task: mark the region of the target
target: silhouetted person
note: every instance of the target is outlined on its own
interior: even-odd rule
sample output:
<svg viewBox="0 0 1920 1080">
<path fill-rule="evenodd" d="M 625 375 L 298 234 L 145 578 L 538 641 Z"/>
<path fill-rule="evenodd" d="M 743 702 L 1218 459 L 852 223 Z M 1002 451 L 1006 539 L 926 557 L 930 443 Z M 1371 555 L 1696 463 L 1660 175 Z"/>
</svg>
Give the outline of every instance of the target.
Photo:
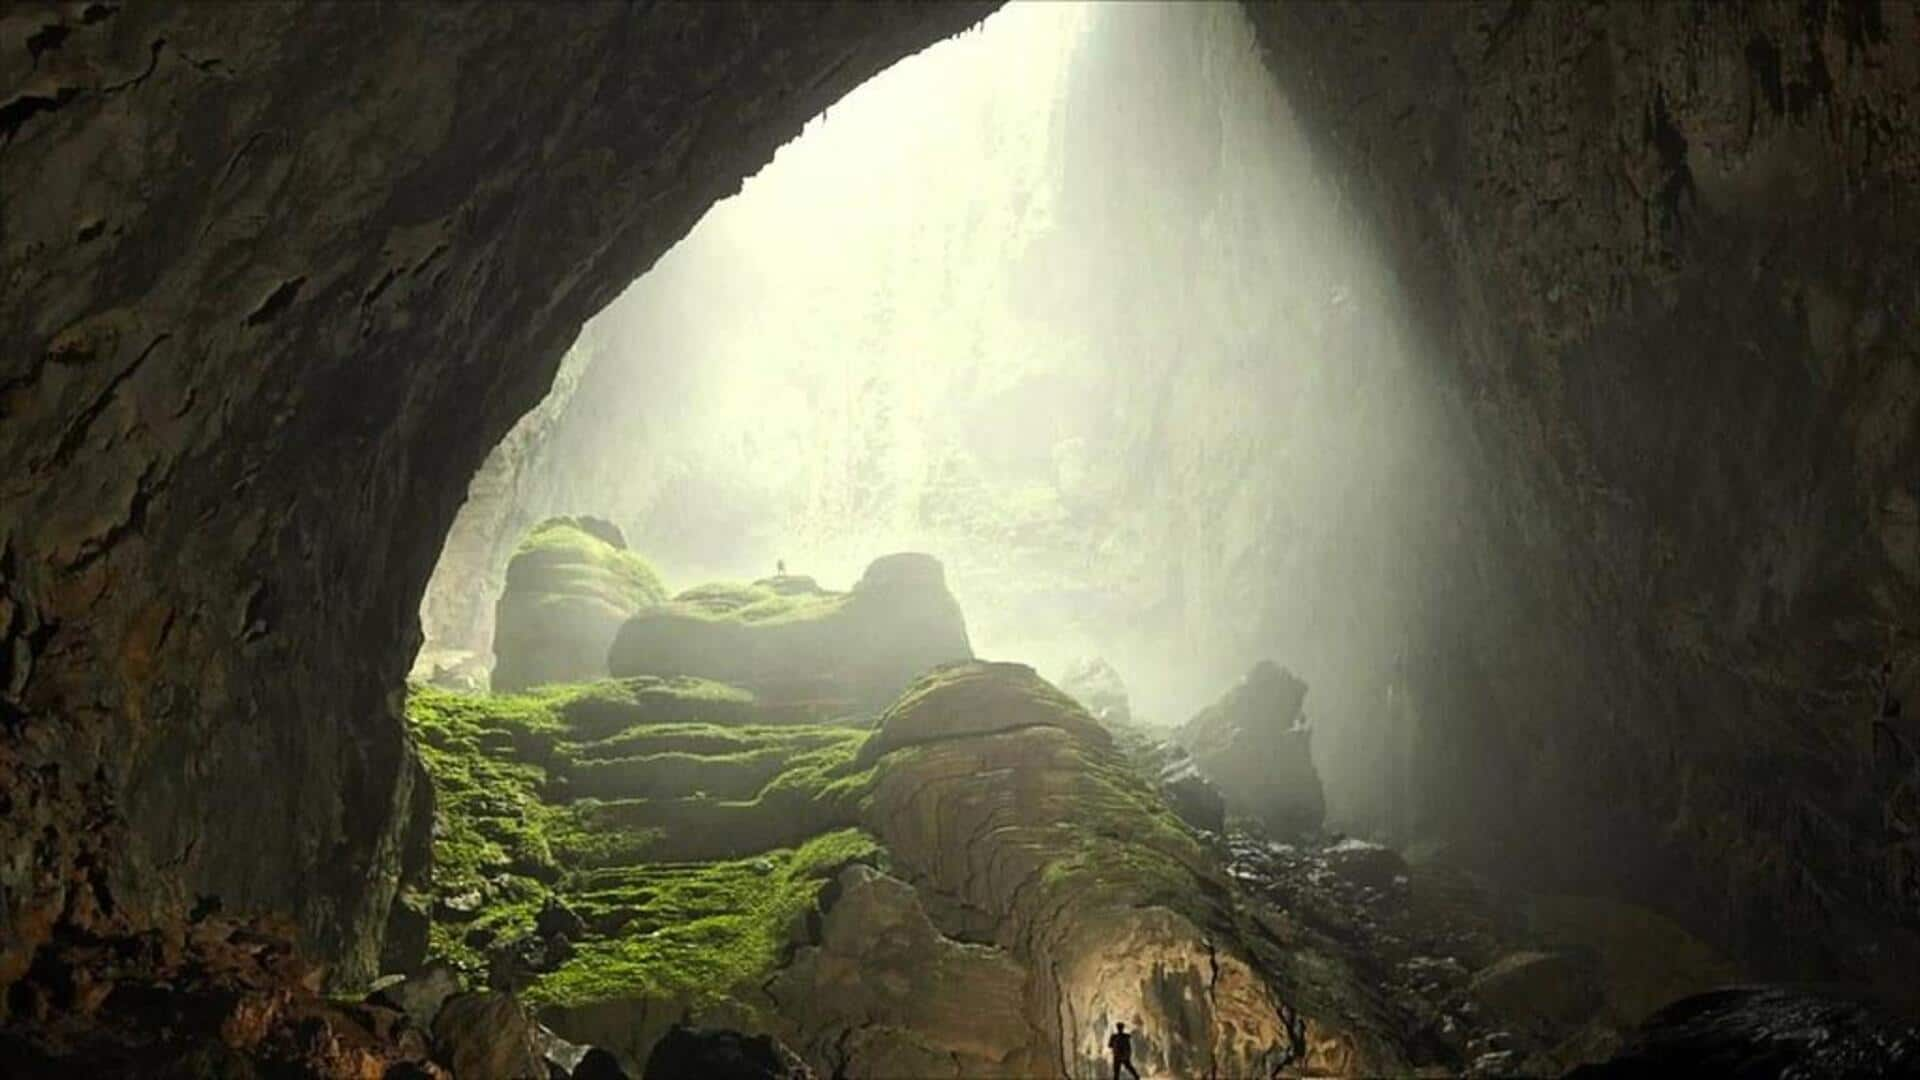
<svg viewBox="0 0 1920 1080">
<path fill-rule="evenodd" d="M 783 559 L 781 560 L 777 560 L 776 564 L 777 576 L 784 576 L 786 573 L 786 565 Z"/>
<path fill-rule="evenodd" d="M 1109 1039 L 1108 1044 L 1113 1060 L 1113 1080 L 1119 1080 L 1122 1068 L 1136 1080 L 1139 1080 L 1139 1074 L 1131 1062 L 1132 1048 L 1132 1040 L 1123 1022 L 1115 1025 L 1116 1031 Z"/>
</svg>

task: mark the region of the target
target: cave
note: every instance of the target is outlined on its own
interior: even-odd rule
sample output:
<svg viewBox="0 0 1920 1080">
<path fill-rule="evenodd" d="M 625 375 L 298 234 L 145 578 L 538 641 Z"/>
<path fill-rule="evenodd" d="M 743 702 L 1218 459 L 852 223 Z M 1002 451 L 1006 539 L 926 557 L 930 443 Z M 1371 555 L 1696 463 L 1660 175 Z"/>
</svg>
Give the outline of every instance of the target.
<svg viewBox="0 0 1920 1080">
<path fill-rule="evenodd" d="M 1033 377 L 968 402 L 982 444 L 1129 513 L 1074 516 L 1104 591 L 1063 589 L 1047 605 L 994 593 L 994 572 L 903 533 L 853 550 L 722 542 L 748 533 L 698 487 L 676 495 L 641 458 L 610 455 L 599 476 L 557 451 L 618 401 L 607 343 L 655 331 L 646 288 L 715 288 L 682 266 L 729 209 L 869 96 L 935 53 L 987 86 L 1034 76 L 997 29 L 1037 10 L 1014 4 L 26 5 L 0 12 L 0 1063 L 24 1075 L 532 1075 L 510 1053 L 545 1055 L 565 1075 L 722 1075 L 702 1053 L 825 1075 L 1106 1075 L 1104 1032 L 1134 1026 L 1145 1075 L 1397 1075 L 1418 1070 L 1510 1075 L 1744 1061 L 1754 1074 L 1865 1075 L 1920 1063 L 1920 13 L 1908 3 L 1102 5 L 1055 91 L 1046 227 L 1072 244 L 1011 235 L 990 212 L 967 247 L 921 273 L 974 276 L 1030 305 L 1014 332 L 1077 366 L 1031 361 Z M 646 878 L 647 897 L 700 894 L 730 916 L 784 903 L 772 968 L 746 971 L 778 1005 L 602 992 L 603 983 L 422 965 L 511 918 L 565 924 L 569 950 L 627 949 L 623 976 L 653 987 L 684 910 L 588 903 L 588 879 L 658 866 L 708 866 L 694 888 Z M 511 560 L 560 522 L 567 559 L 680 547 L 668 588 L 643 580 L 592 689 L 505 697 L 432 686 L 448 653 L 497 642 Z M 686 818 L 640 816 L 629 862 L 510 865 L 463 911 L 461 857 L 472 799 L 515 800 L 510 818 L 532 823 L 579 805 L 611 822 L 624 782 L 603 742 L 765 736 L 723 765 L 686 751 L 657 802 Z M 1269 841 L 1183 800 L 1220 787 L 1240 822 L 1232 748 L 1209 745 L 1256 704 L 1304 746 L 1311 685 L 1311 837 Z M 748 650 L 821 649 L 867 727 L 824 725 L 792 671 L 712 672 L 660 657 L 743 608 L 775 613 Z M 1472 926 L 1500 947 L 1466 965 L 1437 947 L 1389 957 L 1378 925 L 1391 916 Z M 729 846 L 730 815 L 700 787 L 738 770 L 801 793 Z M 1115 718 L 1097 672 L 1078 683 L 1068 657 L 1097 649 L 1127 674 L 1134 707 L 1179 722 L 1184 750 Z M 1091 265 L 1153 232 L 1161 272 L 1128 276 Z M 1064 638 L 1050 618 L 1078 604 L 1130 633 Z M 409 1026 L 422 986 L 467 979 L 443 1017 Z M 729 591 L 699 585 L 781 555 L 774 577 Z M 663 387 L 701 372 L 670 349 L 651 350 Z M 851 651 L 808 628 L 829 609 L 863 643 Z M 958 596 L 968 629 L 915 651 Z M 1096 400 L 1125 416 L 1103 427 L 1052 415 Z M 889 206 L 849 179 L 879 234 Z M 473 750 L 473 775 L 448 773 L 449 746 Z"/>
</svg>

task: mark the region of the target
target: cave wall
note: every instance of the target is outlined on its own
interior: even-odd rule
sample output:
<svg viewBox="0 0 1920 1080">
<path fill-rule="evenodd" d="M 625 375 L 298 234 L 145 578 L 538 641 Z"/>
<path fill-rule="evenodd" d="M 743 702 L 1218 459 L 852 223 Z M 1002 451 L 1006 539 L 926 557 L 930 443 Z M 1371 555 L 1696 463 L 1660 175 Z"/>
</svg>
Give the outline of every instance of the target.
<svg viewBox="0 0 1920 1080">
<path fill-rule="evenodd" d="M 984 13 L 978 5 L 13 5 L 1 17 L 0 339 L 0 743 L 0 985 L 12 980 L 56 929 L 152 920 L 211 895 L 231 909 L 286 911 L 345 981 L 371 975 L 416 774 L 397 709 L 424 585 L 473 470 L 518 417 L 539 401 L 578 328 L 817 112 L 898 57 L 963 28 Z"/>
<path fill-rule="evenodd" d="M 1426 576 L 1383 740 L 1399 743 L 1412 801 L 1403 813 L 1424 831 L 1534 884 L 1632 895 L 1674 913 L 1764 974 L 1875 978 L 1897 988 L 1916 955 L 1920 884 L 1912 758 L 1876 764 L 1871 732 L 1881 663 L 1896 664 L 1896 688 L 1912 703 L 1920 660 L 1920 256 L 1907 238 L 1920 234 L 1920 9 L 1904 3 L 1541 4 L 1249 4 L 1274 74 L 1382 240 L 1435 364 L 1430 375 L 1451 419 L 1438 437 L 1470 481 L 1450 513 L 1427 519 L 1422 533 L 1456 553 Z"/>
</svg>

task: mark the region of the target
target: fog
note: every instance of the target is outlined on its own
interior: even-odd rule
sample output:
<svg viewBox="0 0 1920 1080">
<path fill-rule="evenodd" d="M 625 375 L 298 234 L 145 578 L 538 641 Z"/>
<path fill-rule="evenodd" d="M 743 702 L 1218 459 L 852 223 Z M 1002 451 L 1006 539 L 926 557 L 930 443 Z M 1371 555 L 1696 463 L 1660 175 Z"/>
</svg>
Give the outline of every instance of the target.
<svg viewBox="0 0 1920 1080">
<path fill-rule="evenodd" d="M 548 512 L 587 512 L 613 518 L 676 590 L 710 579 L 766 576 L 777 563 L 843 589 L 880 553 L 921 549 L 942 558 L 980 655 L 1027 661 L 1051 677 L 1080 656 L 1105 656 L 1127 680 L 1138 716 L 1180 722 L 1265 656 L 1304 675 L 1335 816 L 1381 820 L 1398 743 L 1390 688 L 1417 575 L 1409 503 L 1449 498 L 1432 460 L 1415 353 L 1369 239 L 1273 86 L 1238 5 L 1014 4 L 971 32 L 899 64 L 829 109 L 584 330 L 550 401 L 507 440 L 456 531 L 512 534 Z M 443 563 L 427 611 L 460 586 Z"/>
</svg>

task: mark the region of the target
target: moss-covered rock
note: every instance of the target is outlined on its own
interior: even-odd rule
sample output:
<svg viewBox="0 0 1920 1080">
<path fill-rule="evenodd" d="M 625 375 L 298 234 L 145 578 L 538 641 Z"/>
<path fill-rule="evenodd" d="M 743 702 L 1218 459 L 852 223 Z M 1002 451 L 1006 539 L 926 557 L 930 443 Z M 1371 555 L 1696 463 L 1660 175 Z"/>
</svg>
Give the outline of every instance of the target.
<svg viewBox="0 0 1920 1080">
<path fill-rule="evenodd" d="M 1349 1070 L 1399 1065 L 1341 1024 L 1327 1000 L 1268 977 L 1288 963 L 1284 948 L 1238 908 L 1211 849 L 1169 810 L 1157 787 L 1084 709 L 1022 665 L 965 661 L 930 670 L 883 712 L 877 731 L 695 678 L 633 678 L 509 695 L 467 695 L 416 687 L 408 708 L 440 792 L 433 952 L 518 987 L 562 1037 L 609 1048 L 634 1070 L 673 1023 L 709 1024 L 776 1036 L 821 1069 L 852 1075 L 924 1075 L 930 1070 L 980 1075 L 1082 1074 L 1098 1063 L 1111 1019 L 1142 1025 L 1139 1060 L 1181 1075 L 1264 1075 L 1283 1062 Z"/>
<path fill-rule="evenodd" d="M 795 925 L 805 926 L 821 888 L 848 862 L 883 860 L 874 840 L 858 828 L 862 797 L 872 776 L 854 761 L 868 730 L 808 717 L 790 708 L 764 708 L 747 691 L 682 676 L 545 687 L 522 694 L 465 694 L 415 686 L 407 709 L 438 792 L 431 951 L 478 978 L 516 986 L 558 1032 L 575 1040 L 609 1046 L 636 1070 L 653 1038 L 690 1012 L 746 1024 L 761 1005 L 742 1006 L 785 960 Z"/>
<path fill-rule="evenodd" d="M 496 691 L 515 691 L 542 684 L 576 682 L 606 676 L 606 650 L 620 626 L 634 612 L 665 599 L 665 591 L 653 569 L 637 554 L 628 550 L 617 527 L 596 518 L 581 516 L 549 518 L 527 534 L 508 565 L 505 586 L 496 609 L 492 685 Z"/>
<path fill-rule="evenodd" d="M 850 593 L 827 592 L 807 577 L 782 576 L 749 583 L 713 583 L 687 590 L 670 601 L 639 611 L 619 629 L 609 656 L 610 671 L 619 676 L 691 674 L 750 688 L 765 701 L 838 702 L 852 707 L 879 708 L 917 675 L 938 664 L 972 657 L 963 617 L 947 588 L 940 563 L 929 555 L 906 553 L 876 559 Z"/>
</svg>

